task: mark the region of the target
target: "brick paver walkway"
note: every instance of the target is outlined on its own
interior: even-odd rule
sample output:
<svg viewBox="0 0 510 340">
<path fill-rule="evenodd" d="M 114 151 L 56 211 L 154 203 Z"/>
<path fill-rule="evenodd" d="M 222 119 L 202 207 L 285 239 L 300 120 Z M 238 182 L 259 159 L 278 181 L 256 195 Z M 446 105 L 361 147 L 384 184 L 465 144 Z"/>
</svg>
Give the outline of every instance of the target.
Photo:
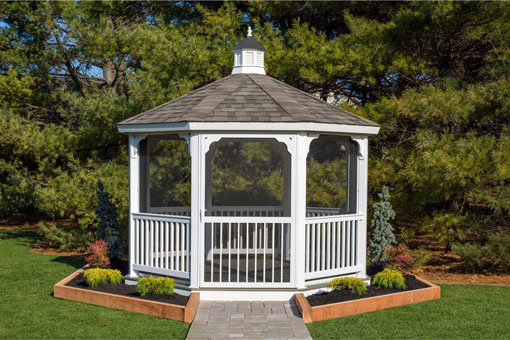
<svg viewBox="0 0 510 340">
<path fill-rule="evenodd" d="M 295 304 L 288 302 L 256 302 L 224 301 L 219 302 L 201 301 L 198 311 L 187 336 L 187 340 L 205 339 L 312 339 Z"/>
</svg>

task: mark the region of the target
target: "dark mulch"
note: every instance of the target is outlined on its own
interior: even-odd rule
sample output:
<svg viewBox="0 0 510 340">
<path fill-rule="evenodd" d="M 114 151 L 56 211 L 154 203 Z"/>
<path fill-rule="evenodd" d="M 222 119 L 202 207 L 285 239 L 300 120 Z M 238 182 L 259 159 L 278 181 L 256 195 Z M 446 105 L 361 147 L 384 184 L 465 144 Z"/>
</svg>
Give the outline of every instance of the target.
<svg viewBox="0 0 510 340">
<path fill-rule="evenodd" d="M 402 290 L 391 288 L 381 288 L 374 286 L 369 286 L 365 295 L 359 296 L 356 292 L 347 290 L 333 290 L 327 293 L 318 294 L 314 294 L 307 297 L 308 301 L 311 306 L 317 306 L 334 303 L 360 299 L 377 296 L 385 295 L 394 293 L 403 292 Z M 420 281 L 413 275 L 407 275 L 405 278 L 407 287 L 407 291 L 425 288 L 429 287 L 429 286 Z"/>
<path fill-rule="evenodd" d="M 98 291 L 108 293 L 130 297 L 161 302 L 185 306 L 189 298 L 185 296 L 174 293 L 173 295 L 148 294 L 142 297 L 137 293 L 135 285 L 117 284 L 119 285 L 102 284 L 95 288 L 92 288 L 87 285 L 83 277 L 83 274 L 80 274 L 72 280 L 66 284 L 68 286 L 90 290 Z"/>
</svg>

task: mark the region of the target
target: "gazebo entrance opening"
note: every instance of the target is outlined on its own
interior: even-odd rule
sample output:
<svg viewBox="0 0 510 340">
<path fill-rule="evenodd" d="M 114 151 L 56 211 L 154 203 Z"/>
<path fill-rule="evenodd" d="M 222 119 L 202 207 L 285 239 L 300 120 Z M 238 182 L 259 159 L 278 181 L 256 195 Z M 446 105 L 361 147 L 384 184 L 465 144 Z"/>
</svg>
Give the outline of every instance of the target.
<svg viewBox="0 0 510 340">
<path fill-rule="evenodd" d="M 238 138 L 223 138 L 211 145 L 205 156 L 205 215 L 203 219 L 204 241 L 204 258 L 202 286 L 213 286 L 229 284 L 254 286 L 260 284 L 290 285 L 291 281 L 291 264 L 292 258 L 291 245 L 291 156 L 285 144 L 279 142 L 274 139 Z"/>
</svg>

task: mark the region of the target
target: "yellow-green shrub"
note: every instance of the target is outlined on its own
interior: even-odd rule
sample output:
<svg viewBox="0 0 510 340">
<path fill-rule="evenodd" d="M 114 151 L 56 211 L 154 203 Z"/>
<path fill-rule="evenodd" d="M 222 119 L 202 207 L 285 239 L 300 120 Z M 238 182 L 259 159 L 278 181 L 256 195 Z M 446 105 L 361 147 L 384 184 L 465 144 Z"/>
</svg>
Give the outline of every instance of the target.
<svg viewBox="0 0 510 340">
<path fill-rule="evenodd" d="M 394 288 L 404 290 L 408 289 L 405 283 L 405 279 L 403 275 L 400 271 L 393 269 L 386 268 L 383 271 L 376 274 L 373 280 L 372 284 L 379 287 L 390 288 Z"/>
<path fill-rule="evenodd" d="M 145 277 L 137 281 L 137 291 L 142 297 L 149 293 L 160 294 L 165 294 L 172 295 L 174 292 L 174 280 L 170 278 L 164 277 L 155 278 L 151 276 Z"/>
<path fill-rule="evenodd" d="M 351 277 L 346 277 L 344 278 L 337 278 L 332 280 L 328 283 L 328 287 L 337 290 L 351 290 L 356 291 L 360 295 L 366 294 L 367 288 L 364 281 L 360 279 Z"/>
<path fill-rule="evenodd" d="M 118 284 L 122 283 L 124 278 L 120 271 L 111 269 L 92 268 L 84 271 L 83 276 L 86 281 L 87 285 L 93 288 L 97 287 L 100 284 L 106 283 L 109 284 Z"/>
</svg>

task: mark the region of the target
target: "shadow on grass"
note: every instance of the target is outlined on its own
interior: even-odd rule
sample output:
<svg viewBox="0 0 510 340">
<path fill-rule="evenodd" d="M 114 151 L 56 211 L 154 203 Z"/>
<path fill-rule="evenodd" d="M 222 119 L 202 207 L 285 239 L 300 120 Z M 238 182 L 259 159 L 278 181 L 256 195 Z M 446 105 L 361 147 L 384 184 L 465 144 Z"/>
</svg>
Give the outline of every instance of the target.
<svg viewBox="0 0 510 340">
<path fill-rule="evenodd" d="M 5 230 L 0 230 L 0 240 L 5 239 L 19 239 L 19 240 L 18 244 L 25 245 L 28 243 L 26 242 L 32 243 L 37 241 L 41 239 L 41 237 L 32 229 L 6 229 L 8 230 L 3 229 Z"/>
<path fill-rule="evenodd" d="M 51 262 L 53 262 L 62 263 L 73 267 L 76 269 L 78 269 L 84 266 L 86 262 L 84 261 L 83 256 L 58 256 L 51 260 Z"/>
</svg>

